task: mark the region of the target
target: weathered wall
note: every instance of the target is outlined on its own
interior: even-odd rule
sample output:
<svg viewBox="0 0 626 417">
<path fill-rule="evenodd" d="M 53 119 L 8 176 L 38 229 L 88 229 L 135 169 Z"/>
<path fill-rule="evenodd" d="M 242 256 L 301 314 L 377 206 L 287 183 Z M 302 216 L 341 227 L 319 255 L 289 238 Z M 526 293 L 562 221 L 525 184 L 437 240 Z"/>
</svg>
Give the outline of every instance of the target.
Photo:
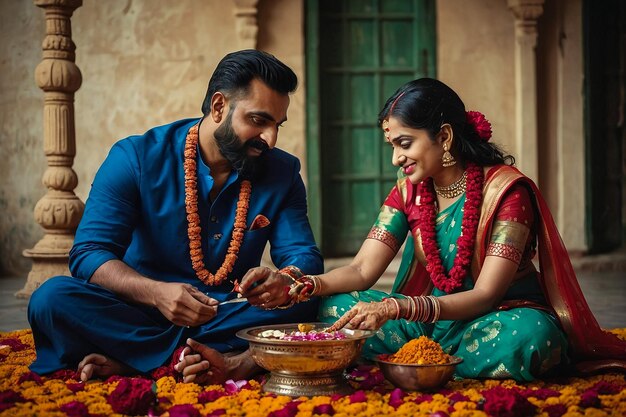
<svg viewBox="0 0 626 417">
<path fill-rule="evenodd" d="M 543 14 L 539 22 L 539 40 L 537 48 L 538 76 L 538 121 L 540 149 L 540 184 L 559 227 L 560 232 L 570 251 L 581 252 L 586 249 L 585 230 L 585 185 L 583 85 L 584 79 L 582 41 L 582 0 L 546 1 Z"/>
<path fill-rule="evenodd" d="M 466 0 L 439 0 L 437 8 L 437 64 L 438 78 L 452 87 L 464 101 L 467 110 L 481 111 L 492 124 L 493 136 L 492 141 L 499 144 L 509 153 L 515 152 L 514 134 L 515 126 L 515 76 L 514 55 L 515 47 L 514 16 L 509 10 L 505 0 L 485 0 L 472 2 L 470 8 Z"/>
<path fill-rule="evenodd" d="M 579 253 L 585 251 L 584 174 L 583 84 L 581 0 L 554 0 L 545 2 L 543 15 L 538 19 L 537 60 L 537 134 L 539 165 L 539 186 L 547 200 L 568 250 Z M 437 0 L 438 77 L 456 90 L 464 101 L 468 110 L 480 110 L 492 122 L 493 141 L 501 145 L 504 150 L 521 160 L 520 155 L 515 155 L 515 41 L 515 19 L 505 0 L 486 0 L 469 2 L 462 0 Z"/>
<path fill-rule="evenodd" d="M 75 97 L 76 143 L 77 150 L 74 167 L 80 183 L 74 192 L 84 201 L 95 173 L 113 143 L 122 137 L 143 132 L 150 127 L 186 117 L 198 117 L 210 75 L 219 60 L 228 52 L 239 49 L 235 27 L 234 2 L 222 0 L 106 0 L 84 0 L 83 6 L 77 9 L 72 19 L 73 39 L 77 47 L 76 62 L 83 75 L 83 82 Z M 44 194 L 41 177 L 46 166 L 42 142 L 43 92 L 34 84 L 34 70 L 41 59 L 41 45 L 44 35 L 44 12 L 28 0 L 1 0 L 0 19 L 4 41 L 0 45 L 1 101 L 1 142 L 3 154 L 9 156 L 8 163 L 0 164 L 0 208 L 4 214 L 0 220 L 0 267 L 5 271 L 25 271 L 31 264 L 21 256 L 22 250 L 33 246 L 44 233 L 33 219 L 33 207 Z M 279 146 L 299 156 L 304 161 L 304 102 L 302 22 L 302 1 L 268 0 L 259 2 L 259 48 L 274 54 L 294 69 L 301 81 L 299 90 L 292 98 L 288 121 L 281 130 Z"/>
<path fill-rule="evenodd" d="M 77 153 L 74 166 L 79 179 L 76 194 L 85 201 L 94 174 L 113 143 L 118 139 L 179 118 L 198 116 L 209 78 L 218 60 L 227 52 L 238 49 L 232 0 L 85 0 L 72 19 L 73 39 L 77 46 L 77 64 L 83 74 L 83 84 L 75 96 Z M 0 148 L 4 157 L 0 169 L 0 268 L 4 271 L 28 270 L 31 264 L 21 256 L 22 250 L 33 246 L 42 237 L 42 230 L 33 219 L 33 207 L 45 192 L 40 180 L 46 165 L 42 142 L 43 93 L 34 83 L 34 71 L 41 58 L 41 45 L 44 35 L 44 13 L 29 0 L 1 0 L 0 5 L 0 29 L 3 41 L 0 46 Z M 495 141 L 514 153 L 515 109 L 514 18 L 505 0 L 437 0 L 438 76 L 460 93 L 468 108 L 482 111 L 492 123 Z M 580 1 L 557 0 L 568 7 L 546 13 L 551 22 L 540 33 L 540 50 L 545 70 L 557 72 L 543 78 L 553 90 L 542 111 L 551 112 L 539 129 L 540 150 L 545 149 L 546 155 L 555 155 L 559 149 L 566 151 L 559 165 L 544 159 L 542 177 L 554 179 L 542 182 L 569 249 L 584 249 L 582 194 L 578 194 L 582 165 L 582 99 L 579 88 L 581 75 Z M 300 78 L 300 86 L 292 100 L 287 122 L 281 132 L 279 146 L 299 156 L 305 164 L 305 137 L 303 0 L 258 0 L 259 31 L 257 48 L 273 53 L 293 68 Z M 574 209 L 565 210 L 562 196 L 568 194 L 581 196 Z M 567 35 L 559 50 L 558 32 L 549 28 L 559 23 Z M 573 176 L 564 174 L 571 167 L 577 168 Z M 549 44 L 542 44 L 542 36 L 550 36 Z"/>
<path fill-rule="evenodd" d="M 0 4 L 0 30 L 3 38 L 0 44 L 0 115 L 0 154 L 2 158 L 0 165 L 0 269 L 5 270 L 23 269 L 31 264 L 21 257 L 22 250 L 33 245 L 43 234 L 39 225 L 34 221 L 33 210 L 36 203 L 45 192 L 41 180 L 46 164 L 43 151 L 42 126 L 43 94 L 36 85 L 34 79 L 34 72 L 41 56 L 41 45 L 45 31 L 42 17 L 32 2 L 20 0 L 3 0 Z"/>
<path fill-rule="evenodd" d="M 279 147 L 298 156 L 302 164 L 302 175 L 306 183 L 306 147 L 305 134 L 306 122 L 305 99 L 306 95 L 305 82 L 304 29 L 304 13 L 303 0 L 261 0 L 258 7 L 259 11 L 258 18 L 261 26 L 259 31 L 257 49 L 269 51 L 279 58 L 293 69 L 298 76 L 299 82 L 298 88 L 292 96 L 287 121 L 280 130 Z"/>
</svg>

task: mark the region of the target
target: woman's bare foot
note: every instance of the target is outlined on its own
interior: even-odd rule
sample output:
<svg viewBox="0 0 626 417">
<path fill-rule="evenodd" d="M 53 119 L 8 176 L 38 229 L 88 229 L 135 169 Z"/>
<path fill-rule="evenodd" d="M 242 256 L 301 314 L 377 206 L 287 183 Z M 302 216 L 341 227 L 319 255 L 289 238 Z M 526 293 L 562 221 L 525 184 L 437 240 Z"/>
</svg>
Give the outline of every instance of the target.
<svg viewBox="0 0 626 417">
<path fill-rule="evenodd" d="M 123 364 L 115 360 L 100 354 L 89 354 L 83 358 L 83 359 L 78 365 L 77 371 L 80 376 L 81 381 L 85 382 L 94 377 L 108 377 L 114 375 L 123 375 L 131 372 L 131 369 Z"/>
<path fill-rule="evenodd" d="M 187 339 L 187 346 L 181 356 L 181 361 L 175 366 L 175 370 L 183 374 L 183 382 L 194 382 L 200 384 L 220 384 L 229 379 L 238 380 L 250 378 L 261 370 L 252 358 L 249 350 L 237 355 L 231 356 L 226 356 L 213 349 L 206 346 L 192 339 Z"/>
</svg>

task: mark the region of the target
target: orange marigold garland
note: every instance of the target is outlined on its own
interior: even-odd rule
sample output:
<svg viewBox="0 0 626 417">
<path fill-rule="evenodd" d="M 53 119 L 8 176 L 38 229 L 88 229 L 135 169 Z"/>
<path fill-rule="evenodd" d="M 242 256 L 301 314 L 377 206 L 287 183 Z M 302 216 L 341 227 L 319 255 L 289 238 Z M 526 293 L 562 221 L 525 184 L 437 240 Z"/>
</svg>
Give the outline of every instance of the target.
<svg viewBox="0 0 626 417">
<path fill-rule="evenodd" d="M 185 191 L 185 202 L 187 217 L 190 256 L 193 268 L 198 278 L 207 285 L 220 285 L 232 271 L 237 258 L 243 239 L 252 186 L 249 180 L 241 181 L 239 197 L 236 210 L 233 233 L 226 256 L 222 265 L 214 275 L 207 270 L 204 263 L 204 256 L 202 251 L 200 217 L 198 213 L 197 172 L 197 162 L 198 124 L 189 129 L 186 139 L 184 154 Z"/>
</svg>

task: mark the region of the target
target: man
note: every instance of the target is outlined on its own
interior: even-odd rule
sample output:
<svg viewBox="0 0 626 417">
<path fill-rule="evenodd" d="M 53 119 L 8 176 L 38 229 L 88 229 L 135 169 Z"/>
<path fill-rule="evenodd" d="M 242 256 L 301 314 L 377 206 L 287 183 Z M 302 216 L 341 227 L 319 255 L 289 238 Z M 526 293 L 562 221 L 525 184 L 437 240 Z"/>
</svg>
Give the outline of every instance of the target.
<svg viewBox="0 0 626 417">
<path fill-rule="evenodd" d="M 235 281 L 260 264 L 264 248 L 269 240 L 273 263 L 288 272 L 298 268 L 304 273 L 322 273 L 323 265 L 307 219 L 305 189 L 299 172 L 300 164 L 295 157 L 275 148 L 279 127 L 286 121 L 290 95 L 298 83 L 293 71 L 270 54 L 247 49 L 224 56 L 213 73 L 202 108 L 204 118 L 183 120 L 151 129 L 143 135 L 129 137 L 115 144 L 95 177 L 70 256 L 71 277 L 53 277 L 32 294 L 28 314 L 38 355 L 30 369 L 43 374 L 77 365 L 82 380 L 115 374 L 146 373 L 169 362 L 176 348 L 188 342 L 203 351 L 204 368 L 216 383 L 227 378 L 244 378 L 257 370 L 244 342 L 235 336 L 237 330 L 256 325 L 314 320 L 317 306 L 312 302 L 300 304 L 288 310 L 276 309 L 275 295 L 264 291 L 264 285 L 246 293 L 257 307 L 244 303 L 218 304 L 234 297 Z M 267 284 L 280 280 L 290 283 L 284 274 L 259 267 L 257 273 L 264 274 Z M 242 352 L 226 357 L 217 352 Z M 194 354 L 188 347 L 184 354 Z"/>
</svg>

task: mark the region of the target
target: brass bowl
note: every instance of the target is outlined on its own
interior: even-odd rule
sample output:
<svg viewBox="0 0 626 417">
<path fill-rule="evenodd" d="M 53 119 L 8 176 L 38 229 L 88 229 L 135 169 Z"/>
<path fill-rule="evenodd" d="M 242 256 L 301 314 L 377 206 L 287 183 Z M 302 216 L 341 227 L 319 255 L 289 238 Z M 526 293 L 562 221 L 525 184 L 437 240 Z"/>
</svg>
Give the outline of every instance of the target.
<svg viewBox="0 0 626 417">
<path fill-rule="evenodd" d="M 259 326 L 246 329 L 237 332 L 238 337 L 249 342 L 251 354 L 257 364 L 272 373 L 262 388 L 266 391 L 282 395 L 296 396 L 308 396 L 340 394 L 350 393 L 351 389 L 343 374 L 345 368 L 349 365 L 360 355 L 361 349 L 366 339 L 376 333 L 371 331 L 343 329 L 339 331 L 346 335 L 346 339 L 330 340 L 302 341 L 295 341 L 266 338 L 258 336 L 266 330 L 279 330 L 286 333 L 298 330 L 298 324 L 284 324 Z M 308 323 L 316 330 L 321 330 L 328 327 L 328 323 Z"/>
<path fill-rule="evenodd" d="M 403 364 L 391 362 L 385 360 L 388 355 L 379 355 L 374 359 L 381 370 L 386 379 L 395 386 L 406 391 L 432 390 L 444 386 L 452 377 L 457 365 L 464 360 L 456 356 L 450 356 L 450 361 L 445 364 L 426 364 L 422 365 L 414 364 Z"/>
</svg>

